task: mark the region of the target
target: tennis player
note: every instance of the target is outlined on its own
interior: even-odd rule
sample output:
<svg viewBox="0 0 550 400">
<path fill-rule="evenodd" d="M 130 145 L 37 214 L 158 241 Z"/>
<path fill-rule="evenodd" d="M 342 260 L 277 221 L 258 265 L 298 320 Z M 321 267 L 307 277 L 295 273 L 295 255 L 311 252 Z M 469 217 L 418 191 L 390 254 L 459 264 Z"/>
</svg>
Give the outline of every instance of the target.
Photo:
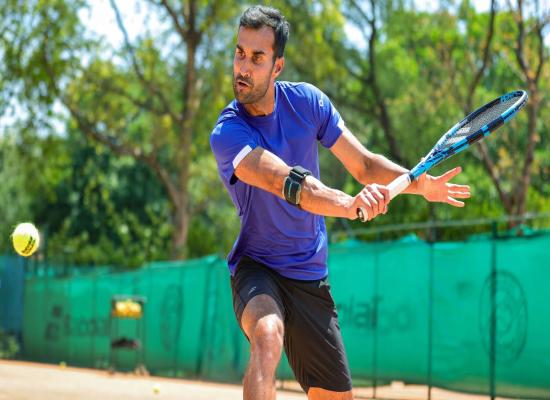
<svg viewBox="0 0 550 400">
<path fill-rule="evenodd" d="M 275 372 L 284 348 L 296 378 L 310 399 L 352 399 L 352 386 L 350 372 L 327 276 L 327 234 L 323 216 L 357 219 L 357 209 L 362 209 L 368 221 L 386 212 L 389 200 L 386 183 L 407 171 L 382 156 L 368 151 L 346 127 L 343 120 L 327 96 L 311 84 L 276 81 L 285 66 L 284 50 L 289 34 L 289 24 L 277 9 L 254 5 L 243 13 L 240 20 L 233 66 L 233 87 L 235 98 L 221 113 L 211 136 L 211 146 L 217 162 L 220 176 L 238 212 L 241 222 L 240 233 L 228 257 L 234 306 L 237 319 L 250 344 L 250 358 L 243 384 L 244 400 L 276 399 Z M 424 196 L 429 202 L 444 202 L 460 208 L 465 204 L 458 200 L 470 197 L 469 186 L 448 183 L 461 169 L 456 168 L 439 177 L 423 176 L 405 191 Z M 331 151 L 364 187 L 358 194 L 352 196 L 324 185 L 320 180 L 318 156 L 318 142 Z"/>
</svg>

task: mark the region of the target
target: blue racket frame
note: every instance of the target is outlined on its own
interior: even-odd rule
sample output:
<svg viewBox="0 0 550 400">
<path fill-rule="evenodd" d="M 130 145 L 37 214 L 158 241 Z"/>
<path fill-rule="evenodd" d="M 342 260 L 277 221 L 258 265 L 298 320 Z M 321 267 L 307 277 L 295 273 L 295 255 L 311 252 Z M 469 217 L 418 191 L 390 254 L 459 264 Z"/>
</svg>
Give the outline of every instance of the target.
<svg viewBox="0 0 550 400">
<path fill-rule="evenodd" d="M 464 150 L 476 142 L 487 136 L 514 117 L 519 110 L 526 104 L 528 97 L 527 91 L 517 90 L 506 94 L 497 98 L 476 110 L 468 115 L 443 135 L 432 149 L 421 162 L 416 165 L 411 171 L 398 177 L 388 184 L 390 199 L 392 199 L 408 187 L 412 181 L 416 179 L 425 172 L 455 154 Z M 457 131 L 462 128 L 485 111 L 499 103 L 508 102 L 516 97 L 517 99 L 514 103 L 497 117 L 487 124 L 482 126 L 476 131 L 453 144 L 443 149 L 442 147 L 450 138 L 454 137 Z M 357 208 L 357 216 L 362 222 L 366 221 L 367 214 L 365 209 Z"/>
<path fill-rule="evenodd" d="M 440 139 L 422 162 L 415 166 L 409 173 L 411 181 L 419 177 L 420 175 L 449 157 L 464 150 L 476 142 L 487 136 L 514 117 L 519 110 L 521 110 L 528 100 L 528 93 L 522 90 L 518 90 L 506 94 L 495 99 L 471 113 L 453 127 L 444 135 Z M 483 112 L 498 103 L 508 101 L 514 97 L 519 99 L 498 117 L 463 139 L 455 143 L 446 149 L 442 150 L 438 148 L 440 144 L 444 142 L 457 131 L 474 119 Z"/>
</svg>

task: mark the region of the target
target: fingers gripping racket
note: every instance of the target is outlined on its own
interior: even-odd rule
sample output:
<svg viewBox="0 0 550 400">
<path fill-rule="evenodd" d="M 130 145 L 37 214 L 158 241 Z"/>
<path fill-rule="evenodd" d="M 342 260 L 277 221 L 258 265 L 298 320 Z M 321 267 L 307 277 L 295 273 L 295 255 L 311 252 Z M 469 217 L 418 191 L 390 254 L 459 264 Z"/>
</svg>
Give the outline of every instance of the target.
<svg viewBox="0 0 550 400">
<path fill-rule="evenodd" d="M 471 113 L 445 133 L 425 157 L 409 172 L 398 177 L 387 186 L 392 199 L 407 188 L 414 179 L 453 155 L 462 151 L 490 134 L 513 118 L 516 114 L 527 103 L 528 95 L 526 91 L 518 90 L 504 95 L 490 102 Z M 362 209 L 357 208 L 358 219 L 365 221 L 365 216 Z"/>
</svg>

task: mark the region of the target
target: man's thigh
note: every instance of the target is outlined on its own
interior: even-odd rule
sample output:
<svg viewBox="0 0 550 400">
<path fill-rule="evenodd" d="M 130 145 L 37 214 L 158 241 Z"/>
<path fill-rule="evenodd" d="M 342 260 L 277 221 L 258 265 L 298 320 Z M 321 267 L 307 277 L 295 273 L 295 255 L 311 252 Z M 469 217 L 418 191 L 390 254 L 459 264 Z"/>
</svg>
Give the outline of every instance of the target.
<svg viewBox="0 0 550 400">
<path fill-rule="evenodd" d="M 271 316 L 271 320 L 274 320 L 283 324 L 284 318 L 284 309 L 281 294 L 272 272 L 265 267 L 245 257 L 239 264 L 235 274 L 231 279 L 234 309 L 236 317 L 245 335 L 250 339 L 252 333 L 252 329 L 256 326 L 257 322 L 263 318 Z"/>
<path fill-rule="evenodd" d="M 281 311 L 275 300 L 269 294 L 261 294 L 252 298 L 246 305 L 242 314 L 241 321 L 241 326 L 245 334 L 248 338 L 252 338 L 254 330 L 259 321 L 264 320 L 268 321 L 269 324 L 276 324 L 282 327 L 283 325 L 283 319 Z M 283 333 L 281 330 L 281 336 Z"/>
<path fill-rule="evenodd" d="M 313 388 L 320 389 L 313 391 L 320 393 L 329 392 L 334 393 L 335 398 L 348 398 L 336 394 L 351 391 L 352 387 L 350 370 L 341 334 L 334 302 L 330 292 L 330 286 L 326 278 L 318 281 L 289 282 L 284 289 L 292 300 L 286 308 L 287 318 L 285 325 L 285 348 L 288 360 L 294 372 L 296 379 L 308 394 Z"/>
</svg>

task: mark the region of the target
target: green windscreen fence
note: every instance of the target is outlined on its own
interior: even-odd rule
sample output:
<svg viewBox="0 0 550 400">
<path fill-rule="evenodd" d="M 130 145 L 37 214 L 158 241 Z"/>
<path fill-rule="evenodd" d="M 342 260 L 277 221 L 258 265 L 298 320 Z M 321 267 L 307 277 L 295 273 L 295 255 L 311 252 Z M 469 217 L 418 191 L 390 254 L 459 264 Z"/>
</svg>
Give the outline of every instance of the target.
<svg viewBox="0 0 550 400">
<path fill-rule="evenodd" d="M 4 333 L 19 338 L 21 337 L 23 318 L 23 301 L 25 261 L 22 257 L 8 256 L 0 256 L 0 330 Z"/>
<path fill-rule="evenodd" d="M 431 385 L 460 391 L 523 398 L 550 398 L 550 284 L 550 233 L 539 233 L 528 237 L 503 239 L 478 238 L 463 242 L 428 243 L 413 239 L 391 242 L 369 243 L 349 241 L 331 246 L 329 253 L 329 277 L 339 316 L 353 377 L 360 384 L 379 385 L 394 380 Z M 100 368 L 132 369 L 141 362 L 153 374 L 237 382 L 241 380 L 248 360 L 248 343 L 240 331 L 233 313 L 228 271 L 224 260 L 214 256 L 185 262 L 154 263 L 134 272 L 117 274 L 97 273 L 61 279 L 51 277 L 27 278 L 24 292 L 23 343 L 24 357 L 32 360 Z M 142 320 L 110 318 L 111 298 L 116 295 L 141 296 L 146 299 Z M 111 341 L 120 337 L 140 339 L 143 349 L 111 349 Z M 278 378 L 293 378 L 285 359 L 278 370 Z"/>
</svg>

